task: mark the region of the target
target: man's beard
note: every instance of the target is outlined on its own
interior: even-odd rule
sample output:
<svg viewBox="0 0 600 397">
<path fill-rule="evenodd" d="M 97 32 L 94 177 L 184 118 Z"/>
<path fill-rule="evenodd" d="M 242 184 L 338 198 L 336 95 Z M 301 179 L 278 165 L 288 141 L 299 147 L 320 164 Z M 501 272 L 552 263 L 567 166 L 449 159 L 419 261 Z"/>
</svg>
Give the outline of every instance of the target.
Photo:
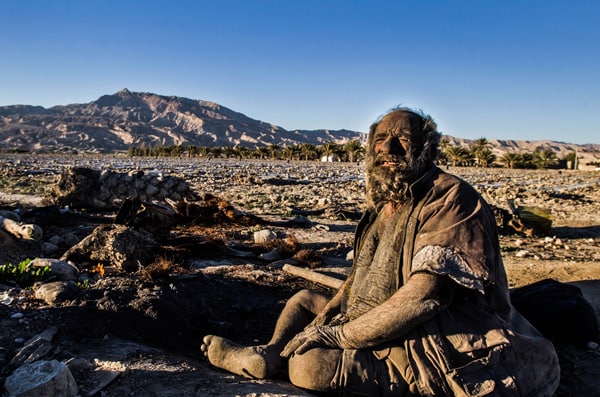
<svg viewBox="0 0 600 397">
<path fill-rule="evenodd" d="M 397 206 L 401 206 L 410 199 L 409 186 L 419 178 L 424 173 L 426 165 L 426 159 L 422 156 L 416 158 L 408 154 L 402 157 L 386 155 L 376 156 L 372 154 L 367 154 L 366 162 L 367 184 L 367 193 L 368 206 L 373 207 L 378 211 L 387 203 L 391 202 Z M 387 161 L 394 164 L 394 166 L 381 165 Z"/>
</svg>

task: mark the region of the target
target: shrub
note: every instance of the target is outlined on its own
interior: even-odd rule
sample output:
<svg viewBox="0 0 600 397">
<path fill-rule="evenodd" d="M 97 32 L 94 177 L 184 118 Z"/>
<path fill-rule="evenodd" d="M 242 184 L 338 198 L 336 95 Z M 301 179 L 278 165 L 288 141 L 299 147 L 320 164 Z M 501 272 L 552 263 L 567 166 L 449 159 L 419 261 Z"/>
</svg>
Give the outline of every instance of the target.
<svg viewBox="0 0 600 397">
<path fill-rule="evenodd" d="M 49 266 L 32 268 L 30 265 L 32 259 L 25 259 L 25 260 L 16 265 L 10 264 L 0 265 L 0 283 L 17 285 L 22 288 L 27 288 L 32 286 L 35 282 L 42 281 L 48 281 L 51 277 L 51 270 Z"/>
</svg>

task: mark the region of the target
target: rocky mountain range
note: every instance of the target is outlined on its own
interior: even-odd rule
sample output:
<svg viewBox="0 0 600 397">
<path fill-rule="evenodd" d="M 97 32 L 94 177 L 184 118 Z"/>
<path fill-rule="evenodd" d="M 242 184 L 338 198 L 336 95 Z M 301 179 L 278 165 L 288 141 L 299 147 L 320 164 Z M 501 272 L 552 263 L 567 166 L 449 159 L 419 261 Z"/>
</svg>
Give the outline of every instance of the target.
<svg viewBox="0 0 600 397">
<path fill-rule="evenodd" d="M 18 105 L 0 107 L 0 149 L 7 150 L 46 152 L 87 152 L 110 153 L 127 151 L 129 147 L 186 145 L 203 146 L 245 146 L 251 148 L 273 145 L 283 146 L 306 143 L 319 145 L 329 141 L 340 143 L 355 139 L 365 142 L 365 134 L 357 131 L 343 130 L 288 130 L 270 123 L 256 120 L 213 102 L 172 96 L 163 96 L 151 93 L 134 92 L 124 89 L 114 94 L 102 96 L 95 101 L 83 104 L 75 104 L 45 108 L 40 106 Z M 531 152 L 540 146 L 555 151 L 560 159 L 570 152 L 576 151 L 579 155 L 593 160 L 600 158 L 600 144 L 581 145 L 550 141 L 488 140 L 497 156 L 509 151 L 522 152 Z M 445 136 L 453 144 L 469 146 L 471 140 Z"/>
<path fill-rule="evenodd" d="M 56 152 L 60 151 L 99 152 L 105 153 L 127 151 L 129 147 L 186 145 L 201 146 L 244 146 L 253 148 L 275 144 L 282 146 L 305 143 L 320 144 L 330 141 L 341 143 L 355 139 L 364 139 L 364 133 L 346 130 L 299 130 L 289 131 L 278 126 L 251 118 L 213 102 L 177 97 L 135 92 L 124 89 L 112 95 L 105 95 L 93 102 L 46 108 L 38 106 L 18 105 L 0 107 L 0 149 Z"/>
</svg>

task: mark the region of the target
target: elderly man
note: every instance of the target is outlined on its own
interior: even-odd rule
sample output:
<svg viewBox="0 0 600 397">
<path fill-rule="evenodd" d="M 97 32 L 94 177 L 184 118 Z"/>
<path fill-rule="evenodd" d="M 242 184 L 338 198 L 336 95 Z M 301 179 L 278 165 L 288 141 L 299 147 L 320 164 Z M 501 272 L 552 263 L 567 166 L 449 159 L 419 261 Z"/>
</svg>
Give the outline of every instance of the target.
<svg viewBox="0 0 600 397">
<path fill-rule="evenodd" d="M 351 274 L 333 298 L 302 290 L 288 301 L 278 320 L 271 340 L 267 345 L 244 347 L 217 336 L 207 335 L 201 348 L 213 365 L 249 378 L 266 378 L 275 374 L 287 358 L 289 378 L 297 386 L 310 390 L 360 396 L 485 396 L 552 396 L 559 383 L 558 359 L 551 343 L 545 339 L 511 306 L 493 214 L 481 196 L 467 183 L 442 171 L 434 165 L 438 152 L 439 134 L 432 118 L 407 108 L 396 108 L 371 125 L 367 146 L 367 209 L 356 230 L 355 257 Z"/>
</svg>

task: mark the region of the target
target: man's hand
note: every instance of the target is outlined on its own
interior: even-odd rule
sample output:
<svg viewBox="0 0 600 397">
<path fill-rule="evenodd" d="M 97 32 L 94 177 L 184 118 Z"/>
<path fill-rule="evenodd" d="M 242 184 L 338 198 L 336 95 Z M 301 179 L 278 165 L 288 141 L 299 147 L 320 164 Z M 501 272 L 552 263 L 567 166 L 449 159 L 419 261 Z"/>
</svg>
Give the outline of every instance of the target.
<svg viewBox="0 0 600 397">
<path fill-rule="evenodd" d="M 282 357 L 287 358 L 294 354 L 301 354 L 308 350 L 316 347 L 337 348 L 342 348 L 342 343 L 341 326 L 310 326 L 298 334 L 286 345 L 281 354 Z"/>
</svg>

